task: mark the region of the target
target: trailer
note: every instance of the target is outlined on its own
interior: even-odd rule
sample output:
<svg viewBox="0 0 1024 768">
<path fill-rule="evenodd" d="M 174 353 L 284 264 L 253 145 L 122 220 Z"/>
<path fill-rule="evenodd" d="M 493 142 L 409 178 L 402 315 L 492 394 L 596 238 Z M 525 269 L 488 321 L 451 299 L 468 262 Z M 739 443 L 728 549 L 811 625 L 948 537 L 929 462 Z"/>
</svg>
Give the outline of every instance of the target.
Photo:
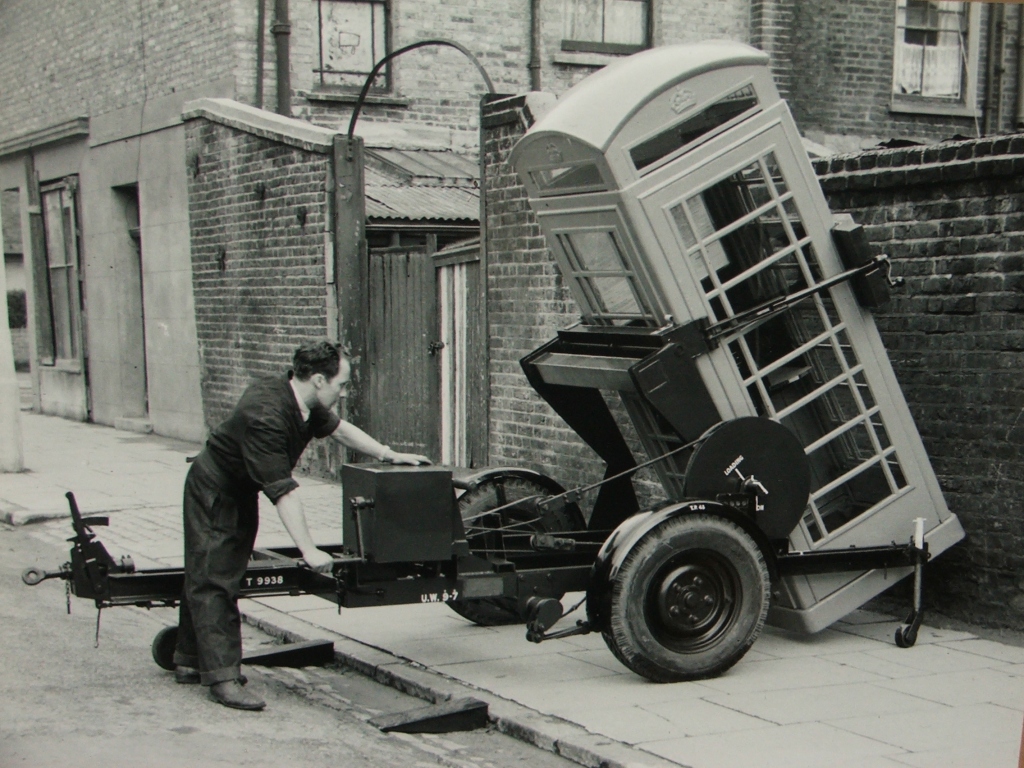
<svg viewBox="0 0 1024 768">
<path fill-rule="evenodd" d="M 947 507 L 871 316 L 895 284 L 887 257 L 873 253 L 862 226 L 829 211 L 787 108 L 774 88 L 766 55 L 740 43 L 712 43 L 659 47 L 618 61 L 578 84 L 526 133 L 510 155 L 558 266 L 581 311 L 580 321 L 520 361 L 531 386 L 606 464 L 605 477 L 569 490 L 547 475 L 521 468 L 479 469 L 352 464 L 342 467 L 341 545 L 324 547 L 335 556 L 332 574 L 314 574 L 291 548 L 257 549 L 242 584 L 243 597 L 313 594 L 347 608 L 439 601 L 478 625 L 525 623 L 527 640 L 538 642 L 597 631 L 627 668 L 655 682 L 674 682 L 717 676 L 741 660 L 768 621 L 800 632 L 818 632 L 909 574 L 915 575 L 914 606 L 894 637 L 901 647 L 913 646 L 922 617 L 921 586 L 924 563 L 964 537 L 960 523 Z M 92 530 L 106 520 L 83 516 L 69 494 L 75 532 L 70 561 L 55 571 L 26 570 L 25 583 L 64 578 L 72 594 L 107 606 L 175 606 L 181 597 L 181 569 L 137 570 L 127 557 L 115 562 Z M 650 467 L 661 483 L 662 501 L 642 510 L 633 484 L 636 473 Z M 585 619 L 554 628 L 567 612 L 561 601 L 569 592 L 584 592 Z M 153 641 L 156 663 L 172 668 L 173 628 Z"/>
</svg>

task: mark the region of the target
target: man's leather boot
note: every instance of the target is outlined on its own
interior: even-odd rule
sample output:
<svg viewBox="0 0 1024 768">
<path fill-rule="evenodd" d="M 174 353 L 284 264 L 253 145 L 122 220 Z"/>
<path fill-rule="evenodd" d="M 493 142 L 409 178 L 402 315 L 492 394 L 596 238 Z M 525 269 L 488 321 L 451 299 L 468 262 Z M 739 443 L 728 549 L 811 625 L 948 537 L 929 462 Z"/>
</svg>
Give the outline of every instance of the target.
<svg viewBox="0 0 1024 768">
<path fill-rule="evenodd" d="M 256 711 L 264 709 L 266 702 L 255 693 L 243 687 L 239 680 L 230 680 L 217 683 L 210 686 L 210 694 L 213 699 L 225 706 L 245 710 Z"/>
</svg>

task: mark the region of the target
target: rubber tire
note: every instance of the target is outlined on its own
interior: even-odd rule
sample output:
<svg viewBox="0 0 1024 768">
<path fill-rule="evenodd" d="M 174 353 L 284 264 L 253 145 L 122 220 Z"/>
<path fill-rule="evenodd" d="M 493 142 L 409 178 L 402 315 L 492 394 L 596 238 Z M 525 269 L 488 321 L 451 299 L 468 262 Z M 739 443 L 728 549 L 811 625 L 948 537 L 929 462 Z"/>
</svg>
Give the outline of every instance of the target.
<svg viewBox="0 0 1024 768">
<path fill-rule="evenodd" d="M 153 658 L 157 665 L 166 670 L 173 671 L 176 667 L 173 658 L 177 642 L 178 626 L 174 625 L 161 629 L 155 636 L 151 647 Z"/>
<path fill-rule="evenodd" d="M 464 522 L 500 505 L 496 485 L 500 482 L 504 487 L 506 503 L 524 499 L 534 496 L 551 496 L 551 490 L 527 478 L 509 477 L 499 481 L 487 480 L 461 496 L 458 502 L 460 513 Z M 448 605 L 459 615 L 480 626 L 500 626 L 525 622 L 525 617 L 521 614 L 517 599 L 510 597 L 450 601 Z M 540 523 L 527 529 L 539 533 L 566 532 L 586 529 L 586 523 L 576 506 L 572 505 L 553 515 L 555 528 Z M 492 553 L 478 551 L 473 547 L 486 548 L 481 536 L 467 535 L 470 551 L 486 559 L 493 559 Z M 562 598 L 562 594 L 544 595 L 558 599 Z M 503 522 L 508 520 L 508 513 L 503 513 Z"/>
<path fill-rule="evenodd" d="M 610 629 L 602 633 L 609 650 L 628 668 L 653 682 L 677 682 L 716 677 L 737 663 L 757 639 L 764 625 L 770 601 L 770 576 L 762 553 L 751 537 L 730 521 L 711 515 L 688 515 L 667 520 L 643 536 L 630 551 L 612 580 L 610 607 Z M 659 615 L 658 595 L 667 576 L 682 567 L 697 568 L 722 587 L 717 593 L 734 597 L 717 601 L 711 611 L 714 623 L 704 635 L 688 636 L 667 625 Z"/>
</svg>

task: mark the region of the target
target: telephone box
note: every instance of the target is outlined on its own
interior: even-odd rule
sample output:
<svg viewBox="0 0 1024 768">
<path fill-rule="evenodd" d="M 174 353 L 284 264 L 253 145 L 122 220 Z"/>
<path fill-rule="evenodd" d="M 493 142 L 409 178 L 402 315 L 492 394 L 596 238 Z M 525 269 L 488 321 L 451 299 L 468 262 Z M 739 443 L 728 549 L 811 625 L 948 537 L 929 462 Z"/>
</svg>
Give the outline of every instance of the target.
<svg viewBox="0 0 1024 768">
<path fill-rule="evenodd" d="M 549 384 L 571 382 L 618 393 L 649 457 L 660 456 L 698 436 L 686 433 L 718 422 L 756 415 L 782 423 L 798 438 L 810 465 L 810 502 L 788 537 L 789 549 L 800 552 L 886 545 L 907 540 L 920 517 L 931 554 L 937 555 L 964 537 L 959 520 L 948 510 L 863 295 L 851 281 L 829 282 L 852 267 L 835 234 L 837 218 L 830 212 L 785 102 L 777 94 L 765 54 L 741 43 L 720 42 L 655 48 L 609 65 L 571 89 L 520 139 L 511 156 L 561 272 L 582 312 L 577 331 L 613 341 L 586 354 L 552 350 L 535 359 L 537 375 Z M 776 625 L 812 632 L 826 627 L 910 573 L 910 569 L 866 571 L 783 577 L 768 617 Z M 699 330 L 704 346 L 693 347 L 692 368 L 700 375 L 692 397 L 671 407 L 685 412 L 676 428 L 624 372 L 631 362 L 618 362 L 614 339 Z M 685 499 L 686 453 L 655 465 L 668 498 Z M 850 230 L 848 215 L 838 229 Z"/>
</svg>

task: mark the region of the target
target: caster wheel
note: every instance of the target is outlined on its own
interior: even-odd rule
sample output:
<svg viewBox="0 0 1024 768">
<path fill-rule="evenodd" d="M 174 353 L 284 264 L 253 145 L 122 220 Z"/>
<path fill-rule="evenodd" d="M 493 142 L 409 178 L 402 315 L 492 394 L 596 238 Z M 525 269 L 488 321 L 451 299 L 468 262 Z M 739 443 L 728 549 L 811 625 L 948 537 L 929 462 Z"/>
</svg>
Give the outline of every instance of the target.
<svg viewBox="0 0 1024 768">
<path fill-rule="evenodd" d="M 911 626 L 898 628 L 895 632 L 895 642 L 898 647 L 903 648 L 910 648 L 916 643 L 917 635 L 916 629 Z"/>
</svg>

